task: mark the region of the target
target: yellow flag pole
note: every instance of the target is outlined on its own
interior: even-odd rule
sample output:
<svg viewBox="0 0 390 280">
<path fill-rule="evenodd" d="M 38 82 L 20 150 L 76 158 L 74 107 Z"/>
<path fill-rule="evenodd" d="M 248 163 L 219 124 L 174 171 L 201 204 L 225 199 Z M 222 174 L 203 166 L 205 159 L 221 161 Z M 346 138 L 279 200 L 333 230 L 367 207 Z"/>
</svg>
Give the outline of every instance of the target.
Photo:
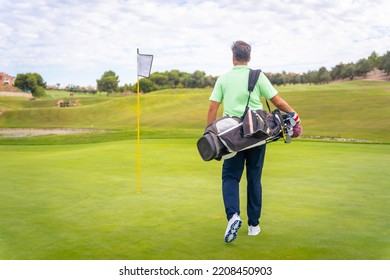
<svg viewBox="0 0 390 280">
<path fill-rule="evenodd" d="M 138 178 L 138 192 L 141 192 L 141 159 L 140 138 L 140 81 L 139 77 L 141 76 L 143 77 L 149 77 L 153 59 L 153 55 L 142 55 L 143 58 L 147 57 L 148 58 L 145 62 L 145 59 L 140 59 L 141 55 L 139 53 L 139 49 L 137 49 L 137 152 Z M 150 63 L 148 72 L 147 76 L 146 76 L 145 71 L 145 63 Z"/>
<path fill-rule="evenodd" d="M 137 76 L 137 164 L 138 184 L 138 192 L 141 192 L 141 160 L 140 141 L 140 85 L 139 76 Z"/>
</svg>

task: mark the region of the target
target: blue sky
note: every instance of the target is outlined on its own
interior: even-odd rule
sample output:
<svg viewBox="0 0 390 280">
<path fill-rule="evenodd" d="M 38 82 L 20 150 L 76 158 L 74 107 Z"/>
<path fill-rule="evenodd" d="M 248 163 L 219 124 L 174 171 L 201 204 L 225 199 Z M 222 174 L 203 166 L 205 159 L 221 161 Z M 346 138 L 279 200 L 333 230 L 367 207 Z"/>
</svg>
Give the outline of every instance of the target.
<svg viewBox="0 0 390 280">
<path fill-rule="evenodd" d="M 382 55 L 390 49 L 390 23 L 388 19 L 390 0 L 348 0 L 328 1 L 310 0 L 294 1 L 290 0 L 268 1 L 257 0 L 249 1 L 228 1 L 118 0 L 52 0 L 10 1 L 0 0 L 0 71 L 15 76 L 19 73 L 39 72 L 48 84 L 94 86 L 105 71 L 112 70 L 119 76 L 121 85 L 125 83 L 136 83 L 136 58 L 137 48 L 143 53 L 154 55 L 152 72 L 176 69 L 192 73 L 198 69 L 216 77 L 232 67 L 230 46 L 234 40 L 244 40 L 252 45 L 252 59 L 249 66 L 268 72 L 305 72 L 325 66 L 329 69 L 339 63 L 355 62 L 370 55 L 373 50 Z"/>
</svg>

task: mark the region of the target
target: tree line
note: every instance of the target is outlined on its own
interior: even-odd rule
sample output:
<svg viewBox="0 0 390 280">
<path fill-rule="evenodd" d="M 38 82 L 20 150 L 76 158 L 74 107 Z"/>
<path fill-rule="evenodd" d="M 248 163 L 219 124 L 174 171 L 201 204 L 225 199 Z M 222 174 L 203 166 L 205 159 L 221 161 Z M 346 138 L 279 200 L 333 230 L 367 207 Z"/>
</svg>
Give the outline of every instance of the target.
<svg viewBox="0 0 390 280">
<path fill-rule="evenodd" d="M 356 77 L 366 77 L 368 73 L 376 69 L 383 70 L 388 76 L 390 73 L 390 52 L 388 51 L 383 56 L 379 56 L 376 52 L 372 52 L 369 57 L 360 59 L 355 63 L 352 62 L 348 63 L 340 63 L 334 66 L 329 72 L 326 67 L 322 67 L 318 70 L 313 71 L 309 71 L 306 73 L 300 74 L 281 72 L 283 73 L 266 73 L 272 84 L 278 85 L 302 83 L 318 84 L 327 83 L 331 81 L 348 79 L 352 80 Z"/>
<path fill-rule="evenodd" d="M 169 71 L 152 73 L 149 78 L 143 78 L 139 80 L 139 88 L 140 92 L 146 93 L 158 90 L 174 88 L 205 88 L 214 86 L 217 78 L 206 74 L 204 71 L 196 71 L 192 74 L 176 70 Z M 133 84 L 126 84 L 122 86 L 119 86 L 119 76 L 117 76 L 115 72 L 110 70 L 104 73 L 101 78 L 97 80 L 97 90 L 109 93 L 118 92 L 138 92 L 137 83 Z"/>
<path fill-rule="evenodd" d="M 380 56 L 374 51 L 367 58 L 363 58 L 354 63 L 339 63 L 330 70 L 325 67 L 321 67 L 317 70 L 307 72 L 302 74 L 281 72 L 283 73 L 265 73 L 272 84 L 277 85 L 295 84 L 299 83 L 304 84 L 308 83 L 313 84 L 321 84 L 336 80 L 353 79 L 356 77 L 365 77 L 371 70 L 378 69 L 383 71 L 390 76 L 390 51 L 387 51 L 384 55 Z M 152 73 L 149 78 L 143 78 L 139 80 L 139 88 L 141 92 L 146 93 L 158 90 L 174 88 L 202 88 L 213 87 L 218 77 L 216 76 L 207 75 L 204 71 L 196 71 L 192 73 L 183 72 L 178 70 L 173 70 L 169 71 Z M 101 78 L 96 80 L 97 85 L 96 89 L 74 86 L 65 89 L 71 92 L 90 93 L 94 94 L 98 92 L 116 93 L 133 92 L 137 92 L 137 83 L 133 84 L 126 84 L 119 86 L 119 77 L 114 71 L 111 70 L 104 72 Z M 28 91 L 32 93 L 34 97 L 40 97 L 45 96 L 45 92 L 46 84 L 40 74 L 36 73 L 28 73 L 24 74 L 18 74 L 14 81 L 14 85 L 24 91 Z"/>
<path fill-rule="evenodd" d="M 344 63 L 339 63 L 330 70 L 325 67 L 321 67 L 317 70 L 307 72 L 302 74 L 281 72 L 283 73 L 265 73 L 272 84 L 277 85 L 295 84 L 299 83 L 304 84 L 321 84 L 340 79 L 342 80 L 347 79 L 352 80 L 356 77 L 366 77 L 368 73 L 375 69 L 381 70 L 390 76 L 390 51 L 387 51 L 385 55 L 379 56 L 374 50 L 369 57 L 360 59 L 356 62 Z M 196 71 L 191 74 L 175 70 L 170 71 L 152 73 L 149 78 L 144 78 L 140 80 L 140 90 L 145 93 L 158 90 L 170 88 L 198 88 L 213 87 L 218 77 L 207 75 L 202 71 Z M 116 91 L 129 91 L 137 92 L 136 88 L 137 84 L 133 85 L 125 85 L 122 87 L 117 87 Z"/>
</svg>

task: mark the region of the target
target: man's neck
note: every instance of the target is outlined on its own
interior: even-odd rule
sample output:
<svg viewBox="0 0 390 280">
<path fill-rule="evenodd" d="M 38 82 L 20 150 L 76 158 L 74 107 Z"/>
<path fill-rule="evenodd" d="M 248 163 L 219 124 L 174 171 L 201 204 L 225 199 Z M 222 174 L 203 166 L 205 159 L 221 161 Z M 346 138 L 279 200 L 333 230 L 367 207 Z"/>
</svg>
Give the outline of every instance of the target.
<svg viewBox="0 0 390 280">
<path fill-rule="evenodd" d="M 244 64 L 234 64 L 234 66 L 247 66 L 249 64 L 246 63 Z"/>
<path fill-rule="evenodd" d="M 242 61 L 238 61 L 233 59 L 233 65 L 236 66 L 247 66 L 248 64 L 248 62 Z"/>
</svg>

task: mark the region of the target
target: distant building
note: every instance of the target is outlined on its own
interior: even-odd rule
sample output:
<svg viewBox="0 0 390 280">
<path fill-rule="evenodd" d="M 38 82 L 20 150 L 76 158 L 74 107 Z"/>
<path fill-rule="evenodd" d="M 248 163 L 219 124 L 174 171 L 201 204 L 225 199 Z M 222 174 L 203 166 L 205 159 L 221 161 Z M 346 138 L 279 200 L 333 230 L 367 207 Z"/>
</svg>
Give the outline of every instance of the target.
<svg viewBox="0 0 390 280">
<path fill-rule="evenodd" d="M 14 84 L 14 77 L 11 76 L 3 72 L 0 72 L 0 85 L 9 85 L 13 86 Z"/>
</svg>

